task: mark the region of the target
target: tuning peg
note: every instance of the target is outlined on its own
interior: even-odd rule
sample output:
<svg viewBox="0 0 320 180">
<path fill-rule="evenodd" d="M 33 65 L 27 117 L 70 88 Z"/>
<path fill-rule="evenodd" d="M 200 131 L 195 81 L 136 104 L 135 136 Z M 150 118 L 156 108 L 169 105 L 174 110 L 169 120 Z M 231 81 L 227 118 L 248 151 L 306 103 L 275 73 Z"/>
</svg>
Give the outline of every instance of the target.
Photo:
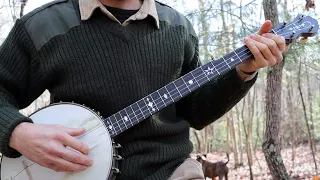
<svg viewBox="0 0 320 180">
<path fill-rule="evenodd" d="M 315 25 L 312 25 L 309 30 L 310 33 L 313 29 L 315 27 L 313 26 Z"/>
<path fill-rule="evenodd" d="M 293 32 L 290 36 L 291 40 L 293 38 L 296 32 L 294 30 Z"/>
<path fill-rule="evenodd" d="M 284 28 L 285 27 L 287 23 L 285 22 L 282 23 L 282 28 Z"/>
<path fill-rule="evenodd" d="M 304 15 L 300 15 L 299 20 L 300 22 L 304 17 Z"/>
</svg>

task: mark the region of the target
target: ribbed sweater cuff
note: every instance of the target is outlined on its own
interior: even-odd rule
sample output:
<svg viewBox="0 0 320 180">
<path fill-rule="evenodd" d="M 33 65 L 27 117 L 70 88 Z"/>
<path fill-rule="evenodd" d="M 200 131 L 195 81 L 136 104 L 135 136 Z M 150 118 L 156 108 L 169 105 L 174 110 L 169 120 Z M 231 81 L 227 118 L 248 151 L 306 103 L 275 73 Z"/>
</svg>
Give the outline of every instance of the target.
<svg viewBox="0 0 320 180">
<path fill-rule="evenodd" d="M 1 126 L 0 133 L 0 141 L 1 153 L 5 156 L 12 158 L 16 158 L 22 155 L 17 151 L 9 146 L 9 142 L 11 135 L 12 131 L 14 130 L 16 126 L 23 122 L 31 122 L 33 121 L 29 118 L 24 116 L 16 109 L 11 107 L 4 107 L 0 108 L 0 128 Z"/>
</svg>

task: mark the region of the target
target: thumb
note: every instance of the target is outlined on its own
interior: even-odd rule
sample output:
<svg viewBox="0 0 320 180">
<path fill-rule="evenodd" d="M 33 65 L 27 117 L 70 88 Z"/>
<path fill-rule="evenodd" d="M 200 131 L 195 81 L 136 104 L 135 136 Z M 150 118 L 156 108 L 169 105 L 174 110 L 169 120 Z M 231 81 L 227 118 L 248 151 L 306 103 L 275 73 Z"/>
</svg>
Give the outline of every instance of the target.
<svg viewBox="0 0 320 180">
<path fill-rule="evenodd" d="M 264 25 L 262 25 L 257 33 L 259 35 L 263 35 L 261 34 L 267 33 L 271 30 L 272 26 L 272 22 L 269 20 L 266 21 L 262 24 Z"/>
<path fill-rule="evenodd" d="M 65 128 L 65 132 L 72 136 L 78 136 L 82 135 L 85 131 L 85 128 Z"/>
</svg>

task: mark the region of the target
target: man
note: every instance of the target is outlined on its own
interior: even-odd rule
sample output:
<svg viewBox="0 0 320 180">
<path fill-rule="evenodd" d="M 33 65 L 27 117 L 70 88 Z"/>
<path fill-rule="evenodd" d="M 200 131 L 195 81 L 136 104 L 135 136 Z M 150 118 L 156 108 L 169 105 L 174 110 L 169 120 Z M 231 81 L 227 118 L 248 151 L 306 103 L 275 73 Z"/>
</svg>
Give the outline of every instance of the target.
<svg viewBox="0 0 320 180">
<path fill-rule="evenodd" d="M 85 169 L 93 163 L 87 156 L 89 148 L 74 137 L 84 133 L 84 129 L 74 129 L 58 126 L 33 124 L 32 120 L 20 114 L 18 110 L 26 107 L 47 88 L 57 100 L 72 101 L 83 104 L 100 111 L 103 116 L 107 117 L 145 96 L 164 86 L 184 74 L 199 66 L 198 39 L 189 21 L 174 9 L 153 0 L 58 0 L 41 7 L 26 15 L 17 21 L 0 50 L 0 151 L 7 157 L 17 157 L 22 155 L 43 166 L 61 172 L 80 171 Z M 121 154 L 124 158 L 120 165 L 121 174 L 117 179 L 203 179 L 201 168 L 197 162 L 189 157 L 192 147 L 189 137 L 189 127 L 201 129 L 219 118 L 243 97 L 256 80 L 258 69 L 273 65 L 282 60 L 282 53 L 285 49 L 284 38 L 267 33 L 271 26 L 270 21 L 266 21 L 257 33 L 245 38 L 245 42 L 253 54 L 255 58 L 243 63 L 218 79 L 208 83 L 195 92 L 119 135 L 115 140 L 122 145 Z M 82 154 L 67 150 L 65 146 L 73 147 Z"/>
</svg>

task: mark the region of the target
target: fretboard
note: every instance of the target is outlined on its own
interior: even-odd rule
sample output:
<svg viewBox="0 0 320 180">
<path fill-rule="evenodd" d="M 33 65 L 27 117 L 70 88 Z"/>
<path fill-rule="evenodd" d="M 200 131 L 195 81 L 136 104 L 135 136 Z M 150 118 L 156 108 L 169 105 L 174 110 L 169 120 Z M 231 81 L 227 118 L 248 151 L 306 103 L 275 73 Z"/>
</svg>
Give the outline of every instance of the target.
<svg viewBox="0 0 320 180">
<path fill-rule="evenodd" d="M 136 102 L 105 119 L 104 122 L 112 138 L 118 135 L 128 129 L 139 123 L 145 119 L 171 104 L 178 101 L 182 98 L 186 96 L 199 88 L 203 85 L 215 78 L 219 76 L 224 74 L 235 67 L 242 62 L 250 58 L 252 54 L 246 46 L 242 46 L 242 47 L 216 60 L 207 63 L 197 68 L 172 82 L 167 85 L 148 95 L 144 97 Z"/>
</svg>

